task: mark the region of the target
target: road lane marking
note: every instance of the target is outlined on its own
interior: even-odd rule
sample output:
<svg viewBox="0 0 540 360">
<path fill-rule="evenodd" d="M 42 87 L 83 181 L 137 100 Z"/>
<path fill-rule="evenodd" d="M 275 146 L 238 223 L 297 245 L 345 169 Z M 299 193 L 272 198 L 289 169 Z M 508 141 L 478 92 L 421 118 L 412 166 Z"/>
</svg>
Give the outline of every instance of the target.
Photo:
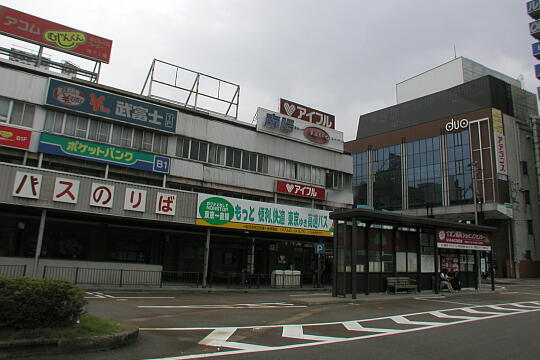
<svg viewBox="0 0 540 360">
<path fill-rule="evenodd" d="M 255 303 L 253 304 L 233 304 L 213 305 L 215 304 L 207 305 L 154 305 L 145 305 L 137 306 L 138 308 L 155 309 L 266 309 L 270 308 L 275 309 L 298 308 L 304 308 L 308 305 L 297 305 L 286 303 Z"/>
<path fill-rule="evenodd" d="M 428 326 L 433 326 L 442 324 L 444 323 L 438 322 L 432 322 L 416 321 L 412 321 L 408 319 L 403 316 L 393 316 L 389 318 L 397 324 L 413 325 Z"/>
<path fill-rule="evenodd" d="M 142 299 L 174 299 L 177 297 L 163 296 L 123 296 L 119 297 L 102 293 L 100 292 L 87 292 L 85 293 L 93 296 L 85 297 L 87 299 L 113 299 L 119 301 Z"/>
<path fill-rule="evenodd" d="M 303 324 L 269 325 L 229 327 L 174 328 L 141 328 L 140 331 L 181 331 L 212 330 L 211 334 L 199 342 L 199 344 L 216 347 L 229 347 L 237 350 L 210 352 L 163 358 L 157 358 L 152 360 L 175 360 L 192 359 L 243 354 L 266 351 L 274 351 L 308 347 L 350 341 L 364 340 L 379 337 L 419 331 L 424 330 L 509 316 L 513 315 L 540 311 L 540 302 L 534 301 L 524 301 L 522 302 L 487 305 L 476 305 L 468 307 L 455 308 L 383 317 L 342 322 L 334 322 Z M 259 329 L 282 328 L 282 335 L 303 340 L 312 340 L 312 342 L 278 346 L 264 346 L 247 343 L 229 342 L 227 341 L 237 330 L 250 329 Z M 305 330 L 317 326 L 331 325 L 342 324 L 347 330 L 363 332 L 376 332 L 371 334 L 347 338 L 305 334 Z M 387 329 L 367 328 L 360 324 L 383 319 L 392 319 L 401 323 L 418 324 L 431 324 L 409 329 Z M 431 315 L 446 318 L 455 318 L 459 320 L 452 322 L 417 322 L 406 318 L 415 315 Z M 459 310 L 484 316 L 471 317 L 450 315 L 445 312 Z M 491 312 L 475 310 L 475 308 L 489 307 L 499 308 L 502 312 Z M 535 304 L 539 307 L 524 308 L 529 304 Z M 521 309 L 510 309 L 503 306 L 515 306 Z"/>
</svg>

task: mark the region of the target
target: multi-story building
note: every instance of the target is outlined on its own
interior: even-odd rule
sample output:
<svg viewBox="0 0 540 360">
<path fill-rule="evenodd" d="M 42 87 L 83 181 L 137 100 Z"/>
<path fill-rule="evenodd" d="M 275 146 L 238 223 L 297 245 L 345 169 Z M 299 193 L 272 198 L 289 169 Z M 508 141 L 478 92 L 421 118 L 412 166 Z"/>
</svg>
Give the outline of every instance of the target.
<svg viewBox="0 0 540 360">
<path fill-rule="evenodd" d="M 466 58 L 458 58 L 398 84 L 396 91 L 399 104 L 360 116 L 356 140 L 348 142 L 345 147 L 353 154 L 353 183 L 354 201 L 356 205 L 396 211 L 409 215 L 428 216 L 449 220 L 474 223 L 476 217 L 480 224 L 496 227 L 498 231 L 492 236 L 497 276 L 528 276 L 539 275 L 540 245 L 538 237 L 540 233 L 540 213 L 534 151 L 533 118 L 538 116 L 536 96 L 522 89 L 519 81 L 494 71 Z M 444 257 L 449 259 L 460 256 L 457 252 L 448 251 Z"/>
<path fill-rule="evenodd" d="M 315 271 L 315 245 L 332 241 L 330 210 L 352 206 L 352 157 L 343 151 L 343 134 L 339 131 L 272 111 L 258 108 L 256 124 L 243 122 L 231 116 L 152 96 L 136 94 L 96 83 L 97 76 L 88 81 L 80 80 L 74 67 L 62 72 L 34 64 L 43 61 L 27 54 L 30 64 L 13 61 L 8 55 L 0 60 L 0 265 L 27 264 L 26 274 L 53 276 L 58 267 L 191 272 L 204 272 L 207 276 L 241 272 L 267 274 L 277 269 L 298 270 L 308 275 Z M 13 53 L 8 49 L 2 49 L 2 54 Z"/>
</svg>

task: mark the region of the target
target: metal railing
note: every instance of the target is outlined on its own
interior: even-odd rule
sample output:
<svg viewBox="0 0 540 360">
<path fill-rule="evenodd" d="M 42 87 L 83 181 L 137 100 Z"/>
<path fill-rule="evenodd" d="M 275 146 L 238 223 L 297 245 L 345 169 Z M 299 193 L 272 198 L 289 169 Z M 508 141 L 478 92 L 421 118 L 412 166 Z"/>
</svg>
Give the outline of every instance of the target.
<svg viewBox="0 0 540 360">
<path fill-rule="evenodd" d="M 26 272 L 26 265 L 0 265 L 0 277 L 20 277 L 25 276 Z"/>
<path fill-rule="evenodd" d="M 181 272 L 159 271 L 144 270 L 122 269 L 89 268 L 73 267 L 66 267 L 44 266 L 43 271 L 43 278 L 49 279 L 64 280 L 83 285 L 109 285 L 122 287 L 123 286 L 157 286 L 161 287 L 166 286 L 180 285 L 199 286 L 201 279 L 200 273 L 194 272 Z"/>
</svg>

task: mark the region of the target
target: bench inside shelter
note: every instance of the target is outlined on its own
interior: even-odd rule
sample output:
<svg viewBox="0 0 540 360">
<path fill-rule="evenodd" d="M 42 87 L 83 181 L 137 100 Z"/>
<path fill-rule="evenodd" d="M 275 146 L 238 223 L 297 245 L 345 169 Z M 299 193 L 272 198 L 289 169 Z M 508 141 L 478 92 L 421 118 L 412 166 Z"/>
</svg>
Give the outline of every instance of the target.
<svg viewBox="0 0 540 360">
<path fill-rule="evenodd" d="M 387 295 L 392 289 L 395 295 L 399 290 L 405 290 L 408 292 L 413 289 L 416 294 L 417 288 L 416 280 L 412 279 L 408 277 L 386 277 L 387 286 L 386 291 Z"/>
</svg>

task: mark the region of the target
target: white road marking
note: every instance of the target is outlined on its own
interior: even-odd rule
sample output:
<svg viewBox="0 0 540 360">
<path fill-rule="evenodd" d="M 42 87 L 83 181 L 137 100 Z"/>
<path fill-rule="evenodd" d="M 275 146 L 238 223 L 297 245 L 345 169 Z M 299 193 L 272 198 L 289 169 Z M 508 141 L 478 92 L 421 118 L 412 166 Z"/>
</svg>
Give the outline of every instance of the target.
<svg viewBox="0 0 540 360">
<path fill-rule="evenodd" d="M 334 343 L 363 340 L 378 337 L 414 332 L 424 330 L 509 316 L 513 315 L 540 311 L 540 301 L 526 301 L 525 302 L 487 305 L 477 305 L 473 306 L 399 315 L 343 322 L 337 322 L 302 324 L 225 327 L 177 328 L 141 328 L 140 331 L 183 331 L 212 330 L 211 334 L 204 338 L 199 344 L 217 347 L 228 347 L 236 350 L 203 353 L 155 359 L 154 360 L 173 360 L 193 359 L 251 353 L 255 352 L 284 350 L 315 346 Z M 238 329 L 254 329 L 277 328 L 283 328 L 282 334 L 289 337 L 305 340 L 313 340 L 312 342 L 278 346 L 263 346 L 245 343 L 227 341 Z M 375 334 L 346 338 L 315 335 L 306 335 L 303 329 L 318 326 L 331 325 L 342 324 L 347 330 L 365 332 L 375 332 Z M 375 320 L 382 320 L 391 319 L 400 323 L 419 324 L 432 324 L 404 330 L 396 329 L 386 329 L 366 328 L 360 323 L 368 323 Z M 460 320 L 445 323 L 435 322 L 420 322 L 412 321 L 406 318 L 415 315 L 432 315 L 445 318 L 455 318 Z M 450 315 L 445 312 L 458 310 L 481 315 L 472 317 Z M 489 307 L 499 308 L 506 312 L 491 312 L 475 310 L 474 308 Z M 524 308 L 529 304 L 535 304 L 539 307 Z M 521 309 L 510 309 L 503 306 L 515 306 Z"/>
<path fill-rule="evenodd" d="M 263 309 L 272 308 L 276 309 L 293 308 L 301 308 L 308 307 L 305 305 L 297 305 L 286 303 L 256 303 L 252 304 L 240 304 L 206 305 L 165 305 L 161 306 L 147 305 L 136 306 L 139 308 L 172 309 Z"/>
<path fill-rule="evenodd" d="M 333 337 L 329 337 L 316 335 L 308 335 L 304 334 L 302 325 L 283 325 L 282 335 L 283 337 L 294 338 L 304 340 L 320 341 L 321 342 L 337 340 L 342 338 Z"/>
<path fill-rule="evenodd" d="M 361 325 L 358 321 L 347 321 L 349 322 L 344 322 L 343 325 L 347 330 L 354 331 L 370 332 L 383 333 L 397 333 L 401 331 L 399 330 L 389 329 L 377 328 L 365 327 Z"/>
<path fill-rule="evenodd" d="M 426 301 L 441 302 L 460 305 L 473 306 L 477 304 L 466 303 L 453 301 L 447 300 L 441 300 L 446 298 L 443 296 L 437 298 L 435 297 L 419 297 L 414 299 L 417 300 Z"/>
<path fill-rule="evenodd" d="M 413 325 L 428 326 L 434 326 L 442 324 L 444 323 L 439 322 L 432 322 L 416 321 L 412 321 L 408 319 L 403 316 L 393 316 L 389 318 L 397 324 Z"/>
<path fill-rule="evenodd" d="M 254 350 L 259 351 L 267 350 L 269 347 L 264 346 L 235 342 L 229 342 L 228 340 L 234 333 L 237 329 L 233 327 L 229 328 L 220 328 L 216 329 L 210 334 L 201 341 L 200 340 L 199 344 L 217 347 L 224 347 L 252 351 Z"/>
<path fill-rule="evenodd" d="M 115 296 L 106 294 L 99 292 L 86 292 L 86 294 L 92 295 L 94 296 L 88 297 L 84 297 L 87 299 L 114 299 L 118 301 L 124 301 L 132 299 L 174 299 L 177 297 L 172 297 L 166 296 L 168 297 L 157 296 L 153 297 L 153 296 L 148 297 L 146 296 L 131 296 L 123 297 L 125 296 L 119 297 Z"/>
</svg>

